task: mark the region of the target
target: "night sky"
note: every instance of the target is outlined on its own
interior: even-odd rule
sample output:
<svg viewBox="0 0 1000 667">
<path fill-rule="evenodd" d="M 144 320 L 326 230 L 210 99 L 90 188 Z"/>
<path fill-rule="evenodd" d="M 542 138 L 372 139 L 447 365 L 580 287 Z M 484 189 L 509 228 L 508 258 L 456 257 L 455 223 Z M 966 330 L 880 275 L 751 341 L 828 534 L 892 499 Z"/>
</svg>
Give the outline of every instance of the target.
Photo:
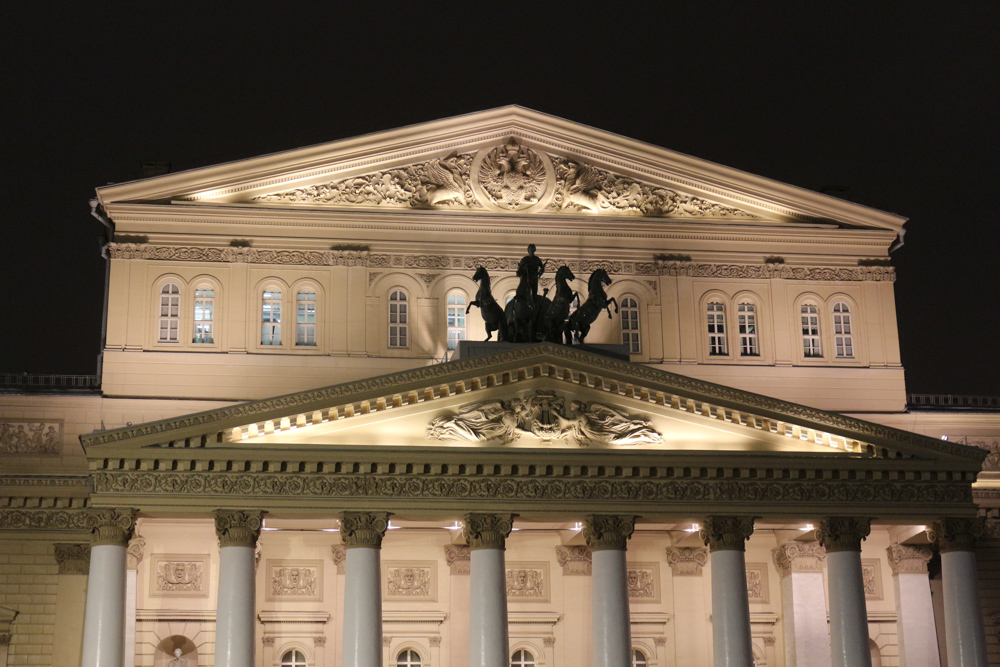
<svg viewBox="0 0 1000 667">
<path fill-rule="evenodd" d="M 0 279 L 6 301 L 0 337 L 0 372 L 95 373 L 99 343 L 104 267 L 99 254 L 99 225 L 88 213 L 95 186 L 138 178 L 140 161 L 170 161 L 175 172 L 510 104 L 517 104 L 809 189 L 848 188 L 837 196 L 908 217 L 905 246 L 893 254 L 902 352 L 910 392 L 1000 394 L 999 168 L 1000 3 L 753 3 L 741 8 L 707 3 L 670 4 L 658 10 L 628 3 L 533 5 L 490 3 L 490 10 L 447 10 L 432 3 L 324 3 L 323 10 L 300 3 L 244 4 L 224 8 L 205 3 L 91 3 L 7 3 L 2 12 L 3 224 L 4 250 Z"/>
</svg>

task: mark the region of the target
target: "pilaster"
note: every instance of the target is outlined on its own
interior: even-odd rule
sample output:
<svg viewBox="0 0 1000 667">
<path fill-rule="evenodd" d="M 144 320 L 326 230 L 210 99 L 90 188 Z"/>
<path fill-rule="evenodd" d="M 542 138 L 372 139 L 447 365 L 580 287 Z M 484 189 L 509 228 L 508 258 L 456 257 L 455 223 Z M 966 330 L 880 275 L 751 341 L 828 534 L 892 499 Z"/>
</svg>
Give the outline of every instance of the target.
<svg viewBox="0 0 1000 667">
<path fill-rule="evenodd" d="M 669 565 L 674 576 L 702 576 L 703 567 L 708 563 L 708 552 L 706 548 L 666 547 L 666 558 Z"/>
<path fill-rule="evenodd" d="M 587 547 L 581 545 L 567 546 L 560 545 L 556 547 L 556 555 L 557 561 L 562 568 L 564 575 L 590 576 L 592 572 L 592 555 L 590 551 Z"/>
</svg>

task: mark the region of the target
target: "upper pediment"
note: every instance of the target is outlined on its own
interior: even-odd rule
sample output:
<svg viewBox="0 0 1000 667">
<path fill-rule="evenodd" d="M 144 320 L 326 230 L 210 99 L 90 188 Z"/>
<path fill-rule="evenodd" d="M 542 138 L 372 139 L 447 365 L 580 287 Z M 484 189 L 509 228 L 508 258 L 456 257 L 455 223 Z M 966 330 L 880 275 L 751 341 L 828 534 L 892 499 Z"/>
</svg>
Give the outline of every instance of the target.
<svg viewBox="0 0 1000 667">
<path fill-rule="evenodd" d="M 99 199 L 106 208 L 125 202 L 174 202 L 180 204 L 280 208 L 397 210 L 414 209 L 473 213 L 596 216 L 632 216 L 771 224 L 786 222 L 824 222 L 853 227 L 898 230 L 906 219 L 515 106 L 511 106 L 246 160 L 99 188 Z"/>
</svg>

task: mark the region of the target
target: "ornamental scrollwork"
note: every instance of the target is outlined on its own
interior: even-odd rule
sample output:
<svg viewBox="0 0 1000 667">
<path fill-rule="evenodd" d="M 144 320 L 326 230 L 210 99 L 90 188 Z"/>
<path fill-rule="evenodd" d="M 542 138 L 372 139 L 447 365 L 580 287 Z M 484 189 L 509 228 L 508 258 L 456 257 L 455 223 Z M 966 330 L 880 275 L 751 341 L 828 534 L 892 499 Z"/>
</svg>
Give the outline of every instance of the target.
<svg viewBox="0 0 1000 667">
<path fill-rule="evenodd" d="M 816 537 L 827 553 L 842 551 L 860 551 L 862 541 L 866 539 L 871 530 L 870 520 L 866 518 L 854 517 L 829 517 L 821 521 L 816 532 Z"/>
<path fill-rule="evenodd" d="M 625 550 L 627 542 L 634 531 L 635 517 L 628 515 L 614 515 L 594 514 L 584 518 L 582 534 L 590 551 L 611 550 Z"/>
<path fill-rule="evenodd" d="M 733 550 L 744 551 L 746 541 L 754 531 L 754 525 L 752 517 L 730 516 L 711 516 L 706 518 L 699 532 L 700 537 L 711 552 L 727 550 Z"/>
<path fill-rule="evenodd" d="M 985 536 L 985 517 L 975 518 L 948 518 L 934 521 L 927 531 L 927 535 L 931 542 L 937 546 L 942 553 L 954 551 L 973 551 L 977 540 Z"/>
<path fill-rule="evenodd" d="M 340 530 L 342 539 L 346 548 L 369 548 L 380 549 L 383 537 L 388 527 L 388 513 L 380 513 L 346 512 L 341 515 L 341 525 Z"/>
<path fill-rule="evenodd" d="M 238 546 L 255 547 L 263 525 L 263 512 L 258 510 L 235 511 L 227 510 L 216 510 L 215 515 L 215 525 L 216 533 L 219 539 L 220 547 Z"/>
<path fill-rule="evenodd" d="M 89 574 L 90 552 L 91 546 L 88 544 L 72 544 L 58 543 L 53 545 L 55 559 L 59 567 L 59 574 Z"/>
<path fill-rule="evenodd" d="M 505 550 L 505 540 L 513 528 L 513 514 L 493 514 L 471 513 L 466 515 L 463 528 L 463 534 L 470 550 L 485 549 Z"/>
<path fill-rule="evenodd" d="M 127 546 L 127 542 L 131 539 L 135 524 L 136 511 L 132 509 L 108 509 L 91 510 L 87 515 L 86 522 L 87 527 L 91 532 L 91 546 L 112 545 Z"/>
<path fill-rule="evenodd" d="M 701 576 L 703 567 L 708 563 L 708 553 L 705 548 L 683 547 L 666 547 L 666 554 L 667 562 L 671 569 L 674 576 Z"/>
<path fill-rule="evenodd" d="M 462 440 L 476 442 L 498 441 L 502 444 L 508 444 L 518 439 L 524 434 L 530 434 L 543 440 L 568 439 L 581 446 L 587 446 L 594 443 L 612 445 L 658 444 L 664 440 L 648 420 L 632 416 L 622 409 L 595 402 L 571 401 L 567 408 L 565 399 L 550 391 L 538 389 L 534 394 L 521 398 L 477 402 L 461 407 L 456 415 L 435 417 L 427 429 L 427 438 L 442 440 Z"/>
</svg>

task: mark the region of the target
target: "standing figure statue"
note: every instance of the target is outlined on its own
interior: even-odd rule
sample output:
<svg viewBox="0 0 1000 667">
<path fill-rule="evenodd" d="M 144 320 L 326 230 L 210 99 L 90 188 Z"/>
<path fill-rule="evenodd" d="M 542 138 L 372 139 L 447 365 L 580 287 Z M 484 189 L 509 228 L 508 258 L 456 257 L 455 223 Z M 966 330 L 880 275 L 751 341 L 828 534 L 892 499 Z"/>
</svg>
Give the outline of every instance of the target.
<svg viewBox="0 0 1000 667">
<path fill-rule="evenodd" d="M 181 657 L 183 653 L 182 648 L 176 648 L 173 652 L 174 658 L 168 662 L 168 667 L 187 667 L 188 659 Z"/>
<path fill-rule="evenodd" d="M 534 244 L 529 244 L 527 248 L 528 254 L 521 259 L 518 265 L 516 276 L 527 278 L 527 282 L 532 297 L 538 294 L 538 282 L 540 277 L 544 272 L 547 261 L 543 262 L 540 258 L 535 255 L 536 247 Z"/>
<path fill-rule="evenodd" d="M 538 295 L 538 281 L 545 269 L 546 263 L 535 255 L 536 247 L 532 244 L 527 247 L 528 254 L 520 260 L 516 273 L 520 280 L 514 297 L 506 306 L 505 311 L 509 341 L 521 343 L 531 343 L 537 341 L 537 334 L 541 333 L 537 326 L 541 319 L 541 312 L 549 303 L 548 299 Z"/>
<path fill-rule="evenodd" d="M 585 302 L 575 311 L 571 314 L 565 326 L 566 344 L 572 345 L 574 336 L 579 344 L 583 344 L 592 324 L 602 310 L 607 310 L 609 320 L 611 317 L 610 304 L 614 304 L 616 313 L 620 311 L 615 297 L 608 298 L 605 291 L 605 287 L 613 282 L 603 268 L 598 268 L 591 275 L 588 282 L 588 296 Z"/>
<path fill-rule="evenodd" d="M 472 306 L 478 306 L 484 321 L 487 334 L 486 342 L 491 340 L 493 331 L 498 331 L 498 341 L 508 341 L 507 324 L 504 312 L 492 294 L 490 277 L 484 266 L 478 266 L 473 278 L 474 282 L 479 283 L 476 299 L 470 302 L 467 307 L 466 314 L 468 314 Z"/>
</svg>

